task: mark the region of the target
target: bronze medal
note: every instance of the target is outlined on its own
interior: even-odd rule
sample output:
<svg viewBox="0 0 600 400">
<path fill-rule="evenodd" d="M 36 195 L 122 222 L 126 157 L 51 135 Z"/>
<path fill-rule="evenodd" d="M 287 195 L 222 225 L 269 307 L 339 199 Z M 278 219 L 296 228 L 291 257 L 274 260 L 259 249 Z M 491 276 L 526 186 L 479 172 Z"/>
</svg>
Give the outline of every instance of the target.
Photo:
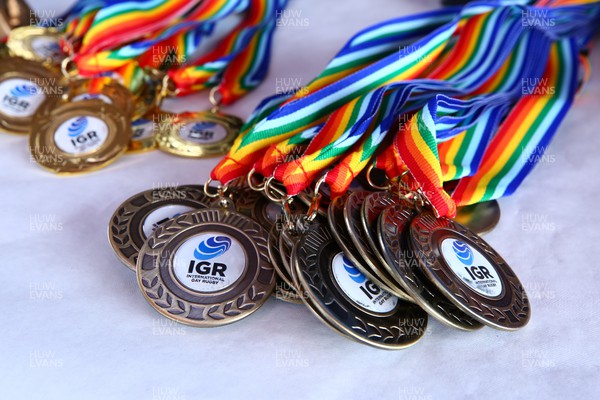
<svg viewBox="0 0 600 400">
<path fill-rule="evenodd" d="M 418 304 L 432 316 L 448 326 L 468 331 L 480 329 L 483 325 L 460 310 L 441 293 L 433 283 L 423 276 L 415 262 L 414 256 L 406 242 L 407 237 L 406 231 L 415 215 L 415 210 L 399 205 L 393 205 L 386 208 L 381 214 L 378 225 L 380 247 L 389 264 L 392 268 L 393 274 L 414 300 Z"/>
<path fill-rule="evenodd" d="M 410 226 L 410 245 L 419 263 L 420 270 L 430 279 L 444 295 L 465 313 L 487 325 L 502 330 L 516 330 L 526 325 L 529 320 L 531 311 L 528 299 L 523 286 L 509 266 L 493 248 L 477 235 L 467 228 L 448 218 L 437 218 L 428 212 L 415 217 Z"/>
<path fill-rule="evenodd" d="M 314 221 L 297 243 L 294 252 L 294 262 L 299 281 L 306 292 L 306 296 L 312 301 L 304 301 L 319 318 L 324 317 L 330 325 L 361 342 L 376 347 L 386 349 L 401 349 L 412 345 L 422 338 L 427 327 L 427 314 L 415 304 L 406 302 L 383 290 L 370 281 L 346 258 L 329 231 L 326 225 Z"/>
<path fill-rule="evenodd" d="M 140 251 L 136 268 L 139 286 L 144 296 L 154 309 L 163 315 L 178 322 L 199 327 L 207 327 L 225 325 L 246 317 L 257 310 L 268 298 L 275 289 L 276 275 L 269 262 L 267 246 L 268 234 L 259 224 L 242 214 L 222 209 L 209 208 L 183 214 L 167 221 L 156 229 L 148 239 Z"/>
<path fill-rule="evenodd" d="M 134 271 L 139 251 L 150 234 L 163 223 L 169 219 L 190 211 L 209 207 L 213 201 L 205 194 L 202 186 L 192 185 L 183 185 L 174 187 L 152 189 L 134 195 L 121 204 L 115 211 L 110 220 L 108 232 L 109 241 L 116 255 L 124 265 Z"/>
</svg>

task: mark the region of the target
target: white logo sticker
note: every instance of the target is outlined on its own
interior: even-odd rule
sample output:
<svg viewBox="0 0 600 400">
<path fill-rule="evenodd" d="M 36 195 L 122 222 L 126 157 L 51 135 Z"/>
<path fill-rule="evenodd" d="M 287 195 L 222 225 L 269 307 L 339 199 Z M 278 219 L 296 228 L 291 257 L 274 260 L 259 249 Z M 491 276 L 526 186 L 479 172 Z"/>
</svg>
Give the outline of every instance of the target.
<svg viewBox="0 0 600 400">
<path fill-rule="evenodd" d="M 55 132 L 54 139 L 57 147 L 66 153 L 75 154 L 81 154 L 95 151 L 103 145 L 108 136 L 108 125 L 98 118 L 88 116 L 72 117 L 61 124 Z"/>
<path fill-rule="evenodd" d="M 63 57 L 63 54 L 61 50 L 60 44 L 57 38 L 53 37 L 45 36 L 38 36 L 31 41 L 31 47 L 36 54 L 42 58 L 46 59 L 50 59 L 56 62 L 60 61 Z"/>
<path fill-rule="evenodd" d="M 344 293 L 354 302 L 360 306 L 370 311 L 377 313 L 387 313 L 394 309 L 398 302 L 398 298 L 390 293 L 382 289 L 366 278 L 354 265 L 350 260 L 346 258 L 342 251 L 333 258 L 332 265 L 333 276 Z"/>
<path fill-rule="evenodd" d="M 246 254 L 240 243 L 235 239 L 218 232 L 210 232 L 196 235 L 188 239 L 178 248 L 173 260 L 174 275 L 183 285 L 192 290 L 200 292 L 216 292 L 233 285 L 243 274 L 246 268 Z"/>
<path fill-rule="evenodd" d="M 146 216 L 142 226 L 142 231 L 146 238 L 150 236 L 158 226 L 170 219 L 174 218 L 186 212 L 194 210 L 195 209 L 189 206 L 176 204 L 162 206 L 156 209 Z"/>
<path fill-rule="evenodd" d="M 112 100 L 107 96 L 101 93 L 97 94 L 88 93 L 84 93 L 74 97 L 71 102 L 76 102 L 86 100 L 91 100 L 98 99 L 108 104 L 112 104 Z"/>
<path fill-rule="evenodd" d="M 1 101 L 0 108 L 1 113 L 10 117 L 23 118 L 32 116 L 40 105 L 45 99 L 45 95 L 40 87 L 29 80 L 18 78 L 16 79 L 9 79 L 0 83 L 0 97 Z"/>
<path fill-rule="evenodd" d="M 447 238 L 442 241 L 441 250 L 443 256 L 446 262 L 454 273 L 469 287 L 477 293 L 487 297 L 498 297 L 502 292 L 502 283 L 496 270 L 487 259 L 478 251 L 467 244 L 459 240 L 451 238 Z"/>
<path fill-rule="evenodd" d="M 227 131 L 222 125 L 208 121 L 202 121 L 200 122 L 196 122 L 183 125 L 180 129 L 179 132 L 181 138 L 187 141 L 200 144 L 210 144 L 219 142 L 225 139 L 227 135 Z"/>
</svg>

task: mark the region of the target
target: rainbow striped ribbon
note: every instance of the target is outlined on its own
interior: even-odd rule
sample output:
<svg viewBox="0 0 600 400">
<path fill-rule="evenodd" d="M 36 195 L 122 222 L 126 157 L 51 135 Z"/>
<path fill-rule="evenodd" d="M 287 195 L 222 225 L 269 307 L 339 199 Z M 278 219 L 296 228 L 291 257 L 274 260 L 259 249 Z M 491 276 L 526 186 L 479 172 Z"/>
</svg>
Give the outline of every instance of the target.
<svg viewBox="0 0 600 400">
<path fill-rule="evenodd" d="M 251 131 L 235 142 L 229 154 L 221 161 L 212 174 L 213 178 L 225 183 L 248 172 L 264 148 L 288 138 L 324 121 L 329 114 L 355 98 L 385 84 L 414 76 L 427 67 L 422 57 L 432 55 L 433 59 L 440 54 L 453 34 L 460 26 L 462 19 L 494 9 L 503 1 L 493 3 L 475 3 L 462 9 L 459 17 L 455 17 L 452 22 L 444 25 L 416 42 L 403 58 L 395 54 L 389 55 L 337 81 L 331 83 L 314 92 L 288 102 L 266 118 L 255 125 Z"/>
<path fill-rule="evenodd" d="M 145 1 L 131 1 L 108 4 L 98 11 L 90 28 L 84 37 L 79 51 L 80 55 L 99 52 L 105 49 L 113 48 L 126 42 L 141 38 L 149 32 L 153 32 L 164 28 L 170 24 L 172 20 L 181 17 L 195 6 L 198 1 L 180 0 L 149 0 Z"/>
<path fill-rule="evenodd" d="M 468 38 L 464 40 L 459 40 L 453 53 L 468 61 L 460 65 L 460 70 L 453 69 L 450 77 L 445 81 L 441 79 L 436 80 L 414 79 L 386 85 L 374 92 L 361 96 L 356 99 L 365 99 L 373 95 L 378 98 L 387 91 L 402 90 L 400 98 L 383 129 L 372 133 L 376 139 L 365 142 L 370 146 L 360 146 L 354 158 L 356 162 L 353 167 L 358 173 L 365 166 L 389 129 L 391 122 L 395 120 L 398 110 L 402 108 L 413 91 L 421 91 L 429 98 L 436 92 L 447 91 L 466 94 L 477 86 L 482 79 L 487 79 L 501 64 L 502 60 L 507 57 L 523 30 L 520 20 L 512 8 L 503 8 L 471 18 L 461 33 L 460 38 Z M 362 114 L 356 121 L 352 121 L 346 126 L 339 126 L 348 133 L 314 154 L 289 163 L 281 175 L 289 194 L 293 195 L 304 189 L 313 179 L 318 174 L 345 153 L 366 133 L 379 106 L 377 102 L 370 108 L 365 108 L 363 113 L 357 109 L 351 101 L 332 114 L 332 117 L 341 112 L 349 112 Z M 342 182 L 337 171 L 331 171 L 336 175 L 329 180 L 342 186 L 349 185 L 353 174 L 346 173 L 347 179 Z M 464 42 L 472 42 L 475 37 L 474 31 L 481 33 L 480 46 L 463 46 Z M 347 186 L 341 190 L 336 187 L 334 191 L 338 193 L 344 193 Z M 472 52 L 462 51 L 463 47 L 477 50 Z M 425 62 L 431 64 L 431 60 L 425 59 Z M 461 109 L 469 105 L 461 104 Z M 338 166 L 342 168 L 346 165 L 342 163 Z M 440 76 L 434 71 L 433 76 Z M 492 38 L 491 32 L 496 33 Z M 450 58 L 450 65 L 454 59 Z"/>
<path fill-rule="evenodd" d="M 573 101 L 578 85 L 578 51 L 579 47 L 572 38 L 553 43 L 546 66 L 546 70 L 536 86 L 520 100 L 507 117 L 486 150 L 478 170 L 474 175 L 461 179 L 452 196 L 457 205 L 466 205 L 489 200 L 512 194 L 541 159 L 545 150 L 565 116 Z"/>
<path fill-rule="evenodd" d="M 416 20 L 409 17 L 400 18 L 384 22 L 364 30 L 355 35 L 336 55 L 321 74 L 297 94 L 282 96 L 275 96 L 260 104 L 243 128 L 238 141 L 260 121 L 265 118 L 278 107 L 293 99 L 298 98 L 327 85 L 333 81 L 344 77 L 407 44 L 421 37 L 455 17 L 459 13 L 459 8 L 449 9 L 422 14 Z M 299 154 L 302 147 L 306 149 L 311 148 L 304 146 L 306 142 L 314 138 L 324 124 L 318 124 L 289 138 L 270 146 L 263 154 L 257 155 L 258 160 L 254 166 L 255 170 L 263 175 L 268 176 L 272 174 L 276 165 Z M 271 100 L 277 101 L 276 106 Z"/>
<path fill-rule="evenodd" d="M 197 50 L 202 37 L 212 33 L 212 27 L 215 23 L 224 19 L 235 13 L 243 12 L 248 3 L 243 0 L 214 0 L 201 3 L 197 10 L 172 22 L 167 26 L 152 33 L 150 37 L 116 49 L 111 49 L 90 54 L 83 54 L 78 56 L 77 63 L 80 70 L 89 75 L 115 69 L 132 62 L 141 57 L 146 56 L 142 65 L 156 67 L 152 54 L 152 49 L 161 48 L 177 49 L 177 59 L 186 60 Z"/>
</svg>

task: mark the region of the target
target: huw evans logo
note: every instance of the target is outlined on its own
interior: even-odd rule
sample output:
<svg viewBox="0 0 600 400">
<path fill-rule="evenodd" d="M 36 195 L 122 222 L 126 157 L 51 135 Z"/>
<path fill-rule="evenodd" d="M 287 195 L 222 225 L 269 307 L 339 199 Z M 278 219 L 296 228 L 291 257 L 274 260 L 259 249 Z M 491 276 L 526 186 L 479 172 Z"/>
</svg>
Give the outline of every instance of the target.
<svg viewBox="0 0 600 400">
<path fill-rule="evenodd" d="M 473 261 L 473 254 L 469 247 L 463 242 L 456 239 L 452 244 L 452 248 L 457 258 L 464 264 L 470 266 Z"/>
<path fill-rule="evenodd" d="M 71 137 L 76 137 L 82 134 L 87 127 L 88 125 L 88 121 L 86 117 L 79 117 L 73 122 L 71 124 L 68 128 L 68 135 Z"/>
<path fill-rule="evenodd" d="M 202 241 L 194 251 L 194 255 L 195 259 L 190 260 L 188 272 L 190 274 L 195 271 L 197 274 L 204 275 L 219 276 L 224 277 L 227 269 L 227 264 L 216 262 L 212 263 L 208 261 L 225 254 L 230 248 L 232 243 L 231 239 L 225 236 L 214 236 Z"/>
<path fill-rule="evenodd" d="M 196 140 L 201 140 L 205 141 L 212 140 L 215 132 L 214 129 L 218 124 L 211 122 L 199 122 L 194 124 L 191 128 L 189 132 L 188 137 Z"/>
<path fill-rule="evenodd" d="M 37 87 L 32 85 L 23 84 L 15 87 L 10 90 L 10 94 L 14 97 L 20 98 L 24 97 L 28 97 L 36 95 L 38 91 Z"/>
<path fill-rule="evenodd" d="M 345 257 L 345 255 L 342 256 L 343 264 L 343 265 L 349 276 L 352 280 L 360 284 L 364 282 L 365 282 L 366 278 L 352 263 L 352 262 Z"/>
</svg>

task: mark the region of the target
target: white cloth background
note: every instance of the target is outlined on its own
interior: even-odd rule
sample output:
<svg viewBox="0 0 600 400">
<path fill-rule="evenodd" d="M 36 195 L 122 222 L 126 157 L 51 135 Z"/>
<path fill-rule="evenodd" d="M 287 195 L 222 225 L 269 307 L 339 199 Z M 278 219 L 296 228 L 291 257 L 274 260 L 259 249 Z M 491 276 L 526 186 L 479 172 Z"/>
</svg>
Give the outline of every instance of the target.
<svg viewBox="0 0 600 400">
<path fill-rule="evenodd" d="M 114 209 L 128 196 L 161 184 L 204 182 L 217 159 L 191 160 L 158 152 L 125 156 L 106 169 L 79 177 L 56 177 L 30 161 L 26 137 L 0 134 L 0 227 L 0 398 L 5 399 L 307 399 L 414 399 L 597 398 L 600 388 L 599 280 L 597 247 L 600 218 L 596 208 L 600 191 L 598 146 L 600 72 L 596 70 L 587 89 L 577 100 L 541 163 L 514 196 L 500 200 L 502 216 L 499 226 L 485 238 L 506 258 L 525 284 L 531 298 L 532 316 L 529 326 L 512 334 L 487 328 L 473 333 L 458 332 L 431 319 L 427 337 L 406 351 L 386 352 L 344 339 L 317 320 L 304 306 L 287 304 L 273 299 L 251 317 L 229 326 L 211 329 L 196 329 L 169 322 L 150 307 L 139 292 L 134 274 L 118 262 L 107 241 L 107 224 Z M 306 26 L 282 27 L 276 34 L 270 75 L 259 89 L 227 110 L 246 118 L 260 99 L 274 92 L 284 79 L 299 79 L 303 85 L 316 75 L 354 32 L 384 19 L 438 7 L 438 1 L 401 2 L 397 0 L 343 1 L 290 0 L 289 9 L 298 14 Z M 206 93 L 171 102 L 173 110 L 201 110 L 207 108 Z M 30 0 L 38 8 L 63 10 L 65 1 Z M 594 66 L 600 66 L 600 51 L 593 52 Z M 47 219 L 55 221 L 41 229 L 39 222 Z"/>
</svg>

